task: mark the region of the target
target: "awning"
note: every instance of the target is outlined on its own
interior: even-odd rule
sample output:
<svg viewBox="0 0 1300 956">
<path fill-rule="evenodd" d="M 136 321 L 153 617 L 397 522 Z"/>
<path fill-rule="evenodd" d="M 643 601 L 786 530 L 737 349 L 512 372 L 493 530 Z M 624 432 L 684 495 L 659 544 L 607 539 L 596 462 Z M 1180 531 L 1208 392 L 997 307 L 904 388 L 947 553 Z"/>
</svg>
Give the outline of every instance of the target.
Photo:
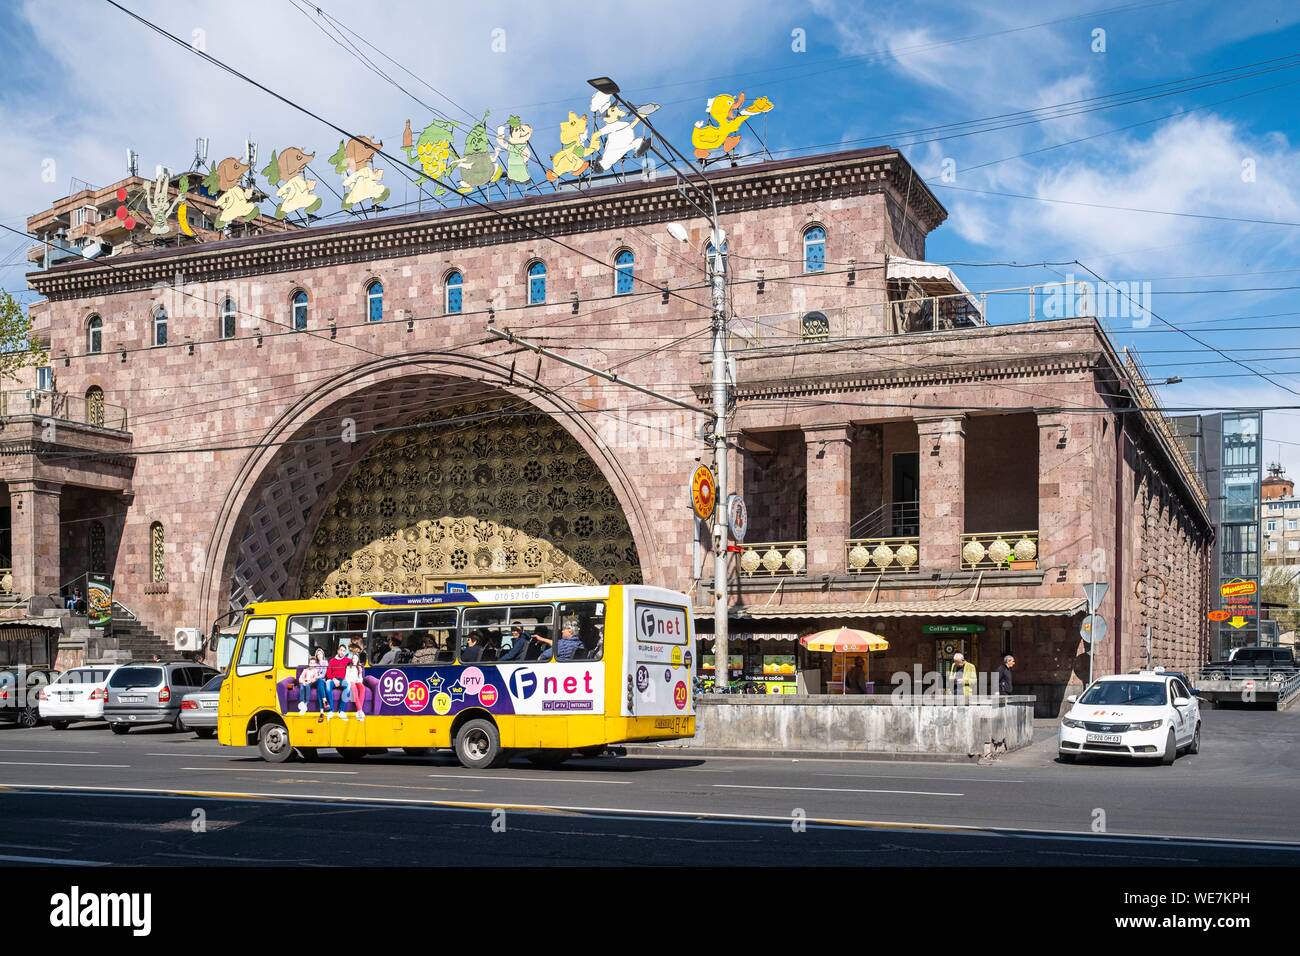
<svg viewBox="0 0 1300 956">
<path fill-rule="evenodd" d="M 745 607 L 732 610 L 731 616 L 738 619 L 759 620 L 838 618 L 864 619 L 931 617 L 972 617 L 981 616 L 1014 617 L 1071 616 L 1085 612 L 1087 607 L 1086 598 L 1030 598 L 995 600 L 942 599 L 843 604 L 811 603 Z M 712 614 L 696 612 L 698 617 L 707 617 Z"/>
<path fill-rule="evenodd" d="M 31 627 L 58 630 L 62 629 L 61 619 L 57 617 L 23 617 L 21 618 L 0 618 L 0 630 L 17 627 Z"/>
<path fill-rule="evenodd" d="M 932 295 L 964 295 L 972 306 L 978 309 L 978 301 L 949 267 L 943 265 L 917 260 L 890 256 L 887 261 L 886 276 L 888 280 L 910 280 Z"/>
</svg>

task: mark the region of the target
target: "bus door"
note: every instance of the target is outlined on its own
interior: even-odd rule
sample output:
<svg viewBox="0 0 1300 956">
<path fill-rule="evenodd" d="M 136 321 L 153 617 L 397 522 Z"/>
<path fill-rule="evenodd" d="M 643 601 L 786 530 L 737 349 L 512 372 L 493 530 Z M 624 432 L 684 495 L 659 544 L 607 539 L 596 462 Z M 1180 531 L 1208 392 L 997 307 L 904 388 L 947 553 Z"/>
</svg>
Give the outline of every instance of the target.
<svg viewBox="0 0 1300 956">
<path fill-rule="evenodd" d="M 247 621 L 243 637 L 232 665 L 232 704 L 234 716 L 246 716 L 260 709 L 276 709 L 275 656 L 277 621 L 276 617 L 252 617 Z"/>
<path fill-rule="evenodd" d="M 685 717 L 693 714 L 692 694 L 693 658 L 691 649 L 689 611 L 684 607 L 636 599 L 629 606 L 624 672 L 623 712 L 627 716 Z"/>
</svg>

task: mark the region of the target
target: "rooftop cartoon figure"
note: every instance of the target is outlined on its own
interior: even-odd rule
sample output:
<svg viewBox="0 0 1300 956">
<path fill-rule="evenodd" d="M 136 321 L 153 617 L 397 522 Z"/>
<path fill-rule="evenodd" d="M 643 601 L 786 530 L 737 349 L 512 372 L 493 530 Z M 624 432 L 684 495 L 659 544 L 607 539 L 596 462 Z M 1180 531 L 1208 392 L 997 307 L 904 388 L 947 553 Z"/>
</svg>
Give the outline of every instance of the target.
<svg viewBox="0 0 1300 956">
<path fill-rule="evenodd" d="M 447 192 L 442 183 L 454 167 L 451 162 L 453 132 L 460 124 L 450 119 L 436 119 L 423 129 L 418 138 L 414 137 L 411 122 L 408 118 L 403 135 L 403 149 L 409 162 L 418 165 L 423 174 L 416 180 L 417 187 L 430 179 L 435 182 L 434 195 L 441 196 Z"/>
<path fill-rule="evenodd" d="M 322 205 L 323 199 L 313 193 L 318 181 L 307 179 L 305 173 L 307 166 L 315 157 L 315 153 L 307 153 L 302 148 L 290 146 L 278 152 L 273 151 L 269 162 L 261 172 L 271 185 L 276 188 L 276 195 L 279 199 L 274 218 L 283 219 L 290 213 L 301 210 L 309 215 L 315 213 Z"/>
<path fill-rule="evenodd" d="M 497 127 L 497 144 L 506 155 L 505 176 L 511 182 L 517 184 L 531 184 L 531 175 L 528 170 L 529 154 L 529 143 L 533 133 L 532 126 L 523 122 L 519 116 L 511 115 L 506 125 Z"/>
<path fill-rule="evenodd" d="M 638 158 L 644 155 L 651 146 L 652 138 L 648 133 L 637 137 L 635 129 L 642 119 L 660 108 L 658 104 L 650 103 L 637 107 L 631 115 L 610 94 L 597 92 L 591 100 L 591 110 L 604 125 L 597 129 L 592 143 L 603 141 L 604 147 L 599 158 L 590 161 L 595 172 L 607 172 L 629 155 Z"/>
<path fill-rule="evenodd" d="M 259 207 L 252 202 L 253 194 L 252 188 L 240 185 L 242 178 L 251 167 L 235 157 L 228 157 L 211 166 L 208 174 L 203 181 L 203 187 L 213 199 L 220 212 L 214 221 L 215 228 L 221 229 L 238 220 L 251 221 L 261 213 Z"/>
<path fill-rule="evenodd" d="M 328 160 L 338 174 L 343 175 L 343 186 L 345 190 L 342 207 L 347 210 L 370 199 L 375 205 L 384 202 L 390 194 L 390 190 L 382 184 L 383 171 L 374 168 L 371 164 L 373 156 L 383 147 L 382 141 L 376 141 L 364 136 L 358 136 L 342 142 Z"/>
<path fill-rule="evenodd" d="M 495 182 L 501 177 L 503 170 L 497 160 L 501 148 L 494 146 L 489 136 L 486 123 L 488 113 L 468 131 L 464 145 L 464 154 L 454 165 L 460 170 L 458 190 L 462 193 L 469 193 L 472 189 L 485 186 Z"/>
<path fill-rule="evenodd" d="M 588 128 L 589 118 L 585 113 L 580 115 L 569 111 L 567 120 L 560 124 L 561 149 L 552 156 L 551 167 L 546 173 L 547 179 L 554 182 L 566 176 L 579 177 L 586 173 L 590 165 L 589 159 L 599 148 L 599 135 L 588 144 Z"/>
<path fill-rule="evenodd" d="M 701 120 L 696 122 L 691 138 L 697 160 L 706 163 L 715 151 L 721 150 L 724 156 L 729 156 L 741 140 L 740 129 L 749 118 L 771 111 L 773 104 L 765 97 L 759 97 L 746 107 L 745 93 L 741 92 L 735 96 L 728 94 L 720 94 L 709 99 L 706 103 L 706 111 L 709 115 L 709 121 Z"/>
<path fill-rule="evenodd" d="M 150 234 L 160 237 L 169 235 L 172 231 L 171 216 L 184 201 L 189 185 L 188 176 L 181 176 L 175 198 L 170 196 L 170 177 L 166 169 L 159 167 L 155 179 L 142 190 L 144 203 L 151 221 Z"/>
</svg>

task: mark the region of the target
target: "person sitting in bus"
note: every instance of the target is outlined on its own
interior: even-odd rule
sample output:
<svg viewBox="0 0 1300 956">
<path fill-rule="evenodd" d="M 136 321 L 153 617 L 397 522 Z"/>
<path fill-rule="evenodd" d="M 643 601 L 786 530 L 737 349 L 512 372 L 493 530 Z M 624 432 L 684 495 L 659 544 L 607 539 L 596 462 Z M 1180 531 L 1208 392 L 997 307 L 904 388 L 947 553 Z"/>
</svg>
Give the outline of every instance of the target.
<svg viewBox="0 0 1300 956">
<path fill-rule="evenodd" d="M 385 666 L 403 663 L 401 659 L 404 650 L 402 639 L 399 635 L 395 634 L 388 639 L 389 648 L 385 654 L 379 659 L 379 666 Z"/>
<path fill-rule="evenodd" d="M 299 713 L 306 713 L 308 709 L 309 690 L 320 680 L 324 678 L 326 670 L 326 661 L 324 649 L 318 646 L 314 649 L 312 658 L 304 667 L 298 676 L 299 699 L 297 707 Z M 318 710 L 327 705 L 321 703 L 325 698 L 318 698 Z"/>
<path fill-rule="evenodd" d="M 462 649 L 460 657 L 462 662 L 478 662 L 482 660 L 484 645 L 484 636 L 482 630 L 475 630 L 466 636 L 466 646 Z"/>
<path fill-rule="evenodd" d="M 421 648 L 416 651 L 412 659 L 412 663 L 417 664 L 431 664 L 437 662 L 438 650 L 437 642 L 431 634 L 424 637 Z"/>
<path fill-rule="evenodd" d="M 524 655 L 524 660 L 535 661 L 549 659 L 551 655 L 552 640 L 549 636 L 549 629 L 540 625 L 530 637 Z"/>
<path fill-rule="evenodd" d="M 507 662 L 521 659 L 529 643 L 529 639 L 525 636 L 521 625 L 516 624 L 511 626 L 511 641 L 508 647 L 498 655 L 498 662 Z"/>
<path fill-rule="evenodd" d="M 560 637 L 556 643 L 556 659 L 562 661 L 580 660 L 586 658 L 585 649 L 582 642 L 574 633 L 574 627 L 570 624 L 565 624 L 562 628 Z"/>
<path fill-rule="evenodd" d="M 332 708 L 332 694 L 335 689 L 340 690 L 340 702 L 337 712 L 341 719 L 347 720 L 347 706 L 352 700 L 351 689 L 347 680 L 347 670 L 352 664 L 352 659 L 349 654 L 347 644 L 340 640 L 336 655 L 327 662 L 325 677 L 317 681 L 318 694 L 324 702 L 327 708 L 326 712 L 332 716 L 335 712 Z"/>
</svg>

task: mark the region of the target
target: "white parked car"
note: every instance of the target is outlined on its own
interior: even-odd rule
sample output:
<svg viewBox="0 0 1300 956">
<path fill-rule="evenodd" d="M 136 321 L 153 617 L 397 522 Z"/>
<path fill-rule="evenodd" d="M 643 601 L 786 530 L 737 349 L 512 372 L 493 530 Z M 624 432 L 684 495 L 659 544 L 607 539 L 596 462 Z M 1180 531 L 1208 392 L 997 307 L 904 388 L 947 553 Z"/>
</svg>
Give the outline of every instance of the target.
<svg viewBox="0 0 1300 956">
<path fill-rule="evenodd" d="M 1072 707 L 1062 720 L 1058 738 L 1058 753 L 1063 762 L 1072 762 L 1081 755 L 1159 759 L 1171 765 L 1181 751 L 1191 754 L 1199 753 L 1201 729 L 1199 702 L 1180 677 L 1158 671 L 1143 671 L 1136 674 L 1114 675 L 1099 678 L 1080 696 L 1067 698 Z"/>
<path fill-rule="evenodd" d="M 41 689 L 38 695 L 38 710 L 41 718 L 56 730 L 66 729 L 69 724 L 76 721 L 98 721 L 104 719 L 103 711 L 107 696 L 106 683 L 117 667 L 113 665 L 88 665 L 70 669 L 59 676 L 55 681 Z"/>
</svg>

